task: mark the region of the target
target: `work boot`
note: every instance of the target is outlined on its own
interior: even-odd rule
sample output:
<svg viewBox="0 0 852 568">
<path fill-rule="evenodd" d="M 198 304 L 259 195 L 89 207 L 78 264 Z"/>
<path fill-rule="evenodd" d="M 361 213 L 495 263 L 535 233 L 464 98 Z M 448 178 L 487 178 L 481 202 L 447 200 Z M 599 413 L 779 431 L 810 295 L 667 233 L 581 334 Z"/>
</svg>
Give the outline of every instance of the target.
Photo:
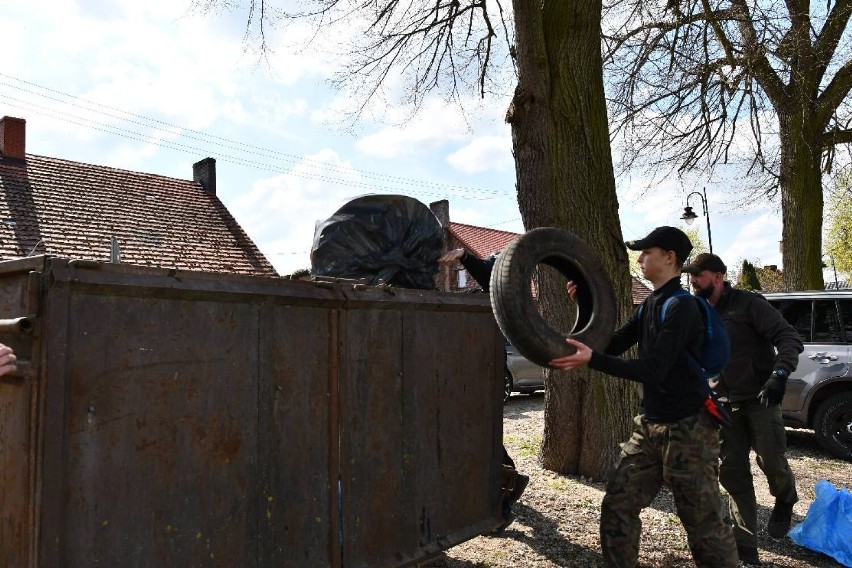
<svg viewBox="0 0 852 568">
<path fill-rule="evenodd" d="M 782 538 L 786 536 L 791 527 L 793 504 L 776 501 L 775 505 L 770 516 L 767 526 L 767 533 L 774 538 Z"/>
<path fill-rule="evenodd" d="M 529 476 L 520 474 L 512 467 L 503 465 L 503 485 L 501 489 L 502 497 L 501 501 L 502 505 L 501 514 L 504 520 L 498 527 L 494 529 L 493 534 L 498 534 L 503 532 L 515 519 L 512 509 L 512 505 L 517 501 L 524 491 L 529 482 Z"/>
<path fill-rule="evenodd" d="M 759 559 L 757 548 L 752 547 L 750 546 L 737 544 L 737 551 L 740 562 L 747 565 L 762 565 Z"/>
<path fill-rule="evenodd" d="M 511 509 L 511 505 L 505 505 L 502 510 L 503 522 L 499 526 L 494 529 L 493 534 L 499 534 L 503 532 L 507 527 L 513 523 L 514 519 L 514 515 Z"/>
<path fill-rule="evenodd" d="M 510 505 L 515 503 L 520 497 L 523 493 L 529 482 L 529 476 L 522 474 L 518 474 L 514 481 L 514 485 L 509 495 L 508 501 Z"/>
</svg>

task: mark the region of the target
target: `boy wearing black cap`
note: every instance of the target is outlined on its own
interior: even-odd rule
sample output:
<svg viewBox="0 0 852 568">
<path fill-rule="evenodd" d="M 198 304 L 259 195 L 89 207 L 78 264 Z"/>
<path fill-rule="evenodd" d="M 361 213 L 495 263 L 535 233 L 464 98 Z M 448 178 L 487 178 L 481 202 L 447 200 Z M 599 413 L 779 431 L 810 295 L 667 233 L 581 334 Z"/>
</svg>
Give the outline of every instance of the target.
<svg viewBox="0 0 852 568">
<path fill-rule="evenodd" d="M 760 564 L 757 545 L 757 506 L 750 461 L 750 451 L 754 448 L 759 466 L 766 476 L 770 491 L 776 500 L 767 528 L 769 536 L 782 539 L 790 529 L 793 505 L 798 499 L 794 476 L 785 457 L 786 437 L 780 407 L 789 374 L 795 370 L 804 345 L 797 331 L 780 313 L 759 294 L 733 288 L 724 279 L 727 267 L 717 255 L 704 253 L 698 256 L 682 270 L 690 274 L 690 283 L 695 294 L 705 298 L 722 316 L 730 335 L 732 351 L 731 360 L 719 376 L 715 389 L 719 395 L 728 399 L 733 416 L 732 425 L 721 430 L 721 451 L 720 482 L 729 494 L 729 516 L 734 524 L 734 534 L 740 559 L 747 564 Z"/>
<path fill-rule="evenodd" d="M 642 251 L 638 261 L 645 278 L 652 282 L 654 290 L 641 307 L 614 335 L 605 353 L 594 352 L 587 346 L 570 338 L 566 341 L 577 349 L 574 354 L 550 361 L 552 367 L 569 370 L 585 365 L 605 373 L 641 383 L 644 387 L 641 414 L 634 419 L 635 426 L 631 438 L 623 445 L 619 460 L 608 482 L 601 510 L 601 546 L 606 566 L 631 567 L 637 566 L 641 525 L 639 513 L 652 502 L 664 483 L 672 491 L 679 516 L 687 532 L 689 546 L 698 567 L 737 567 L 738 561 L 732 533 L 723 521 L 718 481 L 719 440 L 717 427 L 703 407 L 707 394 L 703 378 L 688 360 L 688 352 L 697 353 L 703 341 L 702 318 L 695 300 L 687 296 L 672 298 L 661 321 L 662 306 L 680 287 L 681 269 L 693 245 L 679 228 L 657 227 L 644 239 L 625 243 L 630 249 Z M 627 360 L 617 357 L 638 342 L 639 358 Z M 569 282 L 569 295 L 575 292 L 574 284 Z"/>
</svg>

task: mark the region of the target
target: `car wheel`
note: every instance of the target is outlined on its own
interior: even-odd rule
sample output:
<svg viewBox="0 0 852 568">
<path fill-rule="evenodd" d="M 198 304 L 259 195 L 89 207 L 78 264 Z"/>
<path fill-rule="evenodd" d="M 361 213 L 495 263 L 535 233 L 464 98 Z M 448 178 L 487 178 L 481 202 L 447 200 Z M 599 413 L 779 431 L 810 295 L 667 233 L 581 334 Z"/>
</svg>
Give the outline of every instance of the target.
<svg viewBox="0 0 852 568">
<path fill-rule="evenodd" d="M 841 459 L 852 461 L 852 391 L 834 395 L 822 402 L 817 411 L 814 422 L 814 429 L 818 443 L 831 454 Z"/>
<path fill-rule="evenodd" d="M 539 264 L 549 265 L 577 284 L 578 315 L 574 327 L 568 336 L 601 351 L 606 347 L 614 330 L 616 319 L 616 302 L 612 284 L 594 251 L 578 237 L 564 230 L 553 228 L 538 228 L 525 233 L 509 244 L 497 259 L 491 275 L 490 290 L 492 306 L 496 319 L 505 337 L 528 359 L 541 366 L 547 366 L 552 359 L 572 354 L 575 350 L 565 343 L 565 335 L 549 326 L 542 317 L 534 303 L 531 282 L 534 271 Z"/>
<path fill-rule="evenodd" d="M 513 391 L 513 379 L 510 371 L 506 368 L 504 379 L 504 392 L 503 401 L 507 402 Z"/>
</svg>

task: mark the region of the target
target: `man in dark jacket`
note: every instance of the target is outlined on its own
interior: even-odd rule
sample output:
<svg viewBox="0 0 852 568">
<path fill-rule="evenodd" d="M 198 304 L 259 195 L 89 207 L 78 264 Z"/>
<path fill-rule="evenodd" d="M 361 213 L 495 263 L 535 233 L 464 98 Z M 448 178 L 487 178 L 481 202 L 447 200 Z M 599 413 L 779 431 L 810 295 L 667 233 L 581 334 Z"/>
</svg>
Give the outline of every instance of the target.
<svg viewBox="0 0 852 568">
<path fill-rule="evenodd" d="M 569 339 L 568 343 L 577 349 L 575 354 L 550 361 L 552 367 L 568 370 L 585 365 L 608 374 L 641 383 L 643 388 L 642 411 L 635 419 L 633 435 L 623 446 L 618 462 L 608 482 L 601 510 L 600 537 L 605 566 L 632 567 L 637 566 L 641 526 L 640 511 L 652 502 L 664 484 L 671 489 L 679 516 L 687 533 L 689 546 L 697 567 L 720 568 L 737 566 L 737 556 L 731 531 L 723 522 L 718 481 L 719 436 L 717 427 L 705 407 L 708 389 L 700 370 L 690 362 L 690 353 L 698 353 L 703 341 L 703 323 L 696 300 L 687 295 L 672 297 L 680 288 L 681 268 L 692 247 L 688 237 L 676 227 L 658 227 L 642 240 L 625 243 L 630 249 L 642 251 L 638 260 L 645 278 L 652 282 L 654 290 L 641 307 L 614 335 L 605 353 L 595 352 L 582 343 Z M 638 342 L 638 356 L 635 360 L 616 357 Z M 668 301 L 668 306 L 662 319 L 662 307 Z M 573 285 L 569 282 L 569 294 L 573 295 Z"/>
<path fill-rule="evenodd" d="M 732 355 L 730 362 L 719 376 L 715 389 L 719 396 L 729 401 L 733 417 L 732 425 L 721 430 L 720 481 L 729 494 L 729 510 L 740 559 L 747 564 L 759 564 L 757 545 L 757 506 L 750 464 L 750 450 L 755 449 L 758 464 L 766 476 L 775 504 L 766 529 L 772 537 L 781 538 L 789 531 L 793 506 L 798 500 L 794 476 L 785 457 L 786 445 L 785 431 L 780 409 L 787 378 L 796 368 L 803 344 L 798 333 L 768 301 L 759 294 L 732 288 L 729 282 L 724 281 L 726 266 L 717 255 L 704 253 L 682 269 L 689 274 L 694 293 L 707 299 L 724 319 L 731 339 Z"/>
</svg>

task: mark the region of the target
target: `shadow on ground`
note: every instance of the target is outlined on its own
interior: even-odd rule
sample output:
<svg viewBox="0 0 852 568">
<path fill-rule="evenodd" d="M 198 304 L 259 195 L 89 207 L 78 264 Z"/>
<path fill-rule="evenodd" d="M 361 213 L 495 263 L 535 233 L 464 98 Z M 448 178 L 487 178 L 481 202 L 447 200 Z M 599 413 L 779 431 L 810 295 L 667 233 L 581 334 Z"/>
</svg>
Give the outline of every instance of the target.
<svg viewBox="0 0 852 568">
<path fill-rule="evenodd" d="M 498 535 L 487 535 L 481 538 L 500 539 L 511 539 L 524 544 L 554 566 L 566 568 L 589 568 L 603 566 L 602 555 L 595 549 L 573 543 L 560 534 L 558 524 L 535 509 L 522 503 L 516 503 L 513 509 L 516 517 L 515 523 Z M 479 568 L 493 565 L 490 561 L 476 562 L 453 559 L 443 555 L 426 566 L 433 568 Z M 532 535 L 520 530 L 520 525 L 533 527 Z"/>
</svg>

